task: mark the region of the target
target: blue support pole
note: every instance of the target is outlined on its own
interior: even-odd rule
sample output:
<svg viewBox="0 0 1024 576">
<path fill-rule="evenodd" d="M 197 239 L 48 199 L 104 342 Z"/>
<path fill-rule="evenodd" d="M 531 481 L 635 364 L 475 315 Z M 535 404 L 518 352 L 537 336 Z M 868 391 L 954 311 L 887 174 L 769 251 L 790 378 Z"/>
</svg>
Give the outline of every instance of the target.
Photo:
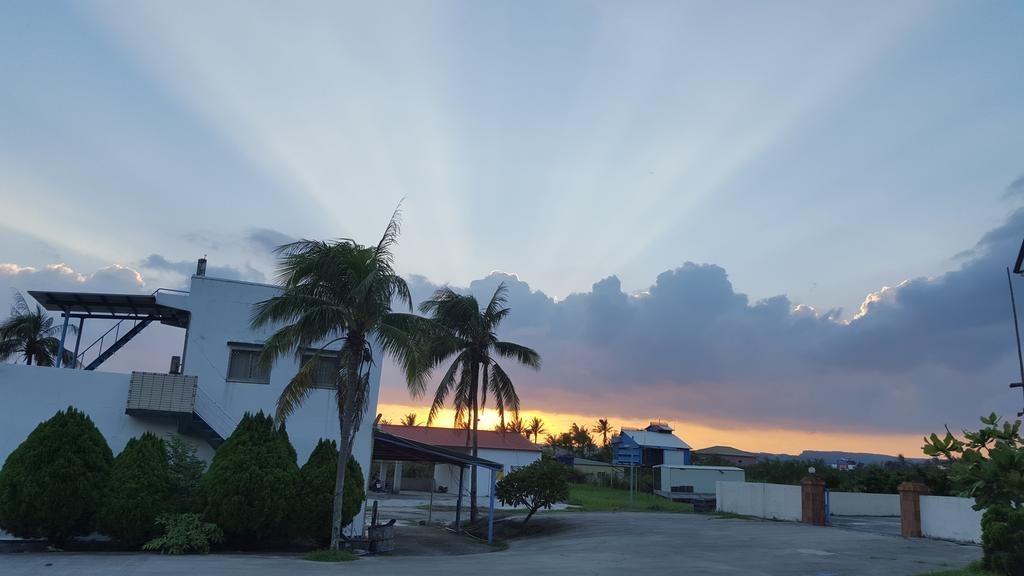
<svg viewBox="0 0 1024 576">
<path fill-rule="evenodd" d="M 63 315 L 64 319 L 57 357 L 55 364 L 56 368 L 61 368 L 65 347 L 65 342 L 69 321 L 69 316 L 67 310 L 65 310 Z"/>
<path fill-rule="evenodd" d="M 490 469 L 490 507 L 488 523 L 488 545 L 493 543 L 494 506 L 495 496 L 495 469 Z"/>
</svg>

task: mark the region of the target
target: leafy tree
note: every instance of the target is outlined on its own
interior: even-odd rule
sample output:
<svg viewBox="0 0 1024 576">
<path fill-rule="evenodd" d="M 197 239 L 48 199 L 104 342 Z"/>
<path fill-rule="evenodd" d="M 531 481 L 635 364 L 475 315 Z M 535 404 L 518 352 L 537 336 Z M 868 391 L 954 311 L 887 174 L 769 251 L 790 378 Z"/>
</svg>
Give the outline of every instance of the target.
<svg viewBox="0 0 1024 576">
<path fill-rule="evenodd" d="M 535 416 L 530 421 L 526 428 L 530 435 L 532 435 L 534 444 L 538 442 L 539 435 L 547 432 L 544 425 L 543 420 Z"/>
<path fill-rule="evenodd" d="M 338 452 L 336 443 L 332 440 L 321 439 L 305 464 L 299 471 L 298 490 L 298 498 L 296 510 L 296 535 L 311 538 L 321 545 L 328 543 L 331 538 L 332 505 L 334 493 L 334 483 L 337 466 Z M 350 457 L 346 472 L 342 518 L 344 526 L 350 523 L 359 511 L 365 498 L 365 481 L 360 465 L 356 459 Z"/>
<path fill-rule="evenodd" d="M 614 433 L 614 429 L 610 424 L 608 418 L 600 418 L 597 422 L 593 429 L 593 432 L 601 435 L 602 441 L 601 447 L 608 447 L 608 436 Z"/>
<path fill-rule="evenodd" d="M 514 471 L 507 475 L 496 485 L 495 496 L 503 505 L 524 506 L 529 510 L 523 524 L 524 526 L 536 512 L 542 508 L 550 509 L 553 504 L 567 500 L 569 495 L 568 482 L 570 472 L 568 467 L 549 459 L 541 459 L 529 465 Z"/>
<path fill-rule="evenodd" d="M 406 426 L 417 426 L 417 414 L 413 413 L 408 413 L 400 419 L 400 424 Z"/>
<path fill-rule="evenodd" d="M 197 449 L 194 444 L 175 434 L 169 434 L 166 443 L 168 455 L 169 471 L 171 479 L 172 493 L 169 510 L 180 513 L 201 511 L 202 506 L 200 488 L 201 480 L 207 464 L 201 459 L 197 457 Z"/>
<path fill-rule="evenodd" d="M 283 429 L 277 429 L 270 417 L 260 412 L 254 415 L 246 413 L 232 434 L 216 452 L 208 472 L 202 479 L 201 485 L 206 504 L 204 517 L 222 527 L 228 539 L 239 545 L 246 545 L 285 538 L 287 531 L 287 521 L 293 504 L 298 470 L 295 451 Z"/>
<path fill-rule="evenodd" d="M 517 416 L 511 420 L 503 424 L 500 423 L 495 425 L 494 430 L 497 432 L 512 433 L 524 436 L 529 438 L 529 432 L 527 431 L 525 423 Z"/>
<path fill-rule="evenodd" d="M 421 312 L 429 314 L 442 332 L 435 334 L 430 349 L 429 366 L 433 367 L 451 360 L 450 365 L 437 387 L 428 417 L 428 424 L 435 418 L 449 396 L 453 396 L 457 420 L 466 415 L 471 427 L 470 431 L 472 454 L 478 456 L 479 409 L 484 406 L 489 391 L 504 427 L 505 410 L 509 410 L 518 417 L 519 399 L 510 377 L 497 361 L 498 357 L 506 358 L 535 369 L 540 369 L 541 359 L 537 352 L 527 347 L 498 339 L 496 331 L 501 323 L 511 312 L 505 305 L 507 289 L 503 283 L 498 286 L 487 305 L 482 310 L 475 296 L 460 294 L 448 288 L 442 288 L 420 306 Z M 471 473 L 470 498 L 470 521 L 475 522 L 478 516 L 477 495 L 477 469 L 473 467 Z M 422 393 L 423 387 L 410 387 L 414 394 Z"/>
<path fill-rule="evenodd" d="M 112 453 L 105 439 L 88 416 L 75 408 L 70 407 L 37 426 L 24 442 L 9 455 L 0 473 L 0 527 L 18 537 L 29 538 L 44 537 L 56 544 L 64 543 L 74 536 L 88 534 L 95 528 L 95 519 L 103 498 L 113 459 Z"/>
<path fill-rule="evenodd" d="M 984 427 L 976 432 L 965 432 L 963 440 L 956 438 L 947 430 L 945 437 L 940 438 L 934 433 L 925 439 L 924 452 L 932 457 L 943 457 L 952 462 L 952 478 L 966 487 L 962 495 L 975 498 L 975 510 L 983 510 L 982 525 L 983 565 L 987 569 L 1010 575 L 1024 574 L 1024 471 L 1024 440 L 1020 435 L 1021 421 L 1004 422 L 993 413 L 980 419 Z"/>
<path fill-rule="evenodd" d="M 123 543 L 137 545 L 150 539 L 158 532 L 156 518 L 169 508 L 172 498 L 172 482 L 166 445 L 163 440 L 147 431 L 141 437 L 130 439 L 123 450 L 114 460 L 98 523 L 100 531 Z"/>
<path fill-rule="evenodd" d="M 57 325 L 54 320 L 38 303 L 33 311 L 20 293 L 15 292 L 15 301 L 9 316 L 0 326 L 0 359 L 6 360 L 13 357 L 17 360 L 22 358 L 28 365 L 54 366 L 59 349 L 59 336 L 62 330 L 62 325 Z M 62 363 L 67 366 L 72 366 L 74 361 L 73 354 L 65 349 Z M 68 325 L 68 334 L 72 335 L 77 334 L 77 327 Z"/>
<path fill-rule="evenodd" d="M 143 546 L 143 550 L 156 551 L 173 555 L 192 553 L 205 554 L 209 552 L 210 544 L 222 542 L 224 537 L 223 532 L 216 524 L 203 522 L 200 513 L 183 513 L 181 514 L 162 514 L 157 519 L 157 524 L 163 528 L 164 534 L 148 542 Z"/>
<path fill-rule="evenodd" d="M 300 358 L 310 348 L 317 349 L 284 388 L 278 400 L 275 418 L 280 424 L 317 389 L 315 378 L 318 358 L 326 352 L 337 355 L 341 367 L 337 376 L 334 399 L 340 422 L 340 456 L 336 476 L 333 506 L 331 550 L 342 546 L 342 523 L 343 489 L 347 467 L 340 465 L 350 458 L 354 439 L 367 405 L 370 369 L 374 362 L 371 343 L 375 341 L 403 367 L 411 387 L 421 389 L 426 381 L 416 353 L 420 348 L 414 334 L 422 319 L 411 314 L 393 313 L 392 304 L 396 302 L 412 307 L 408 284 L 393 270 L 393 252 L 400 231 L 399 214 L 396 210 L 377 246 L 363 246 L 350 239 L 331 241 L 303 240 L 278 247 L 278 276 L 281 293 L 256 305 L 252 322 L 254 328 L 283 325 L 266 342 L 259 362 L 268 369 L 277 357 L 293 354 Z"/>
</svg>

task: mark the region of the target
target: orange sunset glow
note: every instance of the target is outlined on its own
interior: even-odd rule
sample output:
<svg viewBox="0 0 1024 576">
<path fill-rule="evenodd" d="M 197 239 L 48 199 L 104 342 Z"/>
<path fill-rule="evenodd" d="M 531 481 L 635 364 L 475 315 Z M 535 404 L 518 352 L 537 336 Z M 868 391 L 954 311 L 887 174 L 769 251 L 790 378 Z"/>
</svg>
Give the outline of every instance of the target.
<svg viewBox="0 0 1024 576">
<path fill-rule="evenodd" d="M 791 454 L 796 455 L 805 450 L 828 450 L 866 452 L 913 457 L 921 457 L 922 435 L 870 434 L 798 430 L 792 429 L 748 427 L 726 429 L 690 422 L 668 420 L 676 434 L 695 449 L 718 445 L 726 445 L 747 451 Z M 592 427 L 598 418 L 608 418 L 615 429 L 625 426 L 629 428 L 646 426 L 649 421 L 632 418 L 618 418 L 611 414 L 580 414 L 524 410 L 519 415 L 525 423 L 536 416 L 542 420 L 547 431 L 541 435 L 540 442 L 549 434 L 567 431 L 573 422 Z M 419 425 L 425 425 L 429 410 L 421 406 L 381 403 L 377 412 L 396 425 L 405 414 L 416 413 Z M 480 429 L 491 430 L 500 421 L 496 410 L 484 410 L 481 414 Z M 431 425 L 442 427 L 453 427 L 454 411 L 445 407 Z"/>
</svg>

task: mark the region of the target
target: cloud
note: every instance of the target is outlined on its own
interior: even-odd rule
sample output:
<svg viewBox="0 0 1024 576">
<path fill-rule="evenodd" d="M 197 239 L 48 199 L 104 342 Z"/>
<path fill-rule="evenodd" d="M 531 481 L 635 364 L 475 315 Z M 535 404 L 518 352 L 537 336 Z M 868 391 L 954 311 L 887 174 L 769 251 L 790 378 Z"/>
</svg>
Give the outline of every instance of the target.
<svg viewBox="0 0 1024 576">
<path fill-rule="evenodd" d="M 507 284 L 511 313 L 499 332 L 500 337 L 536 348 L 545 359 L 542 371 L 512 370 L 526 408 L 543 406 L 545 410 L 617 415 L 630 418 L 671 417 L 684 427 L 687 421 L 720 426 L 794 427 L 803 430 L 921 432 L 939 429 L 944 424 L 968 426 L 989 411 L 1012 413 L 1016 408 L 1003 383 L 1013 376 L 1012 331 L 1004 268 L 1014 256 L 1024 227 L 1024 208 L 984 235 L 961 266 L 937 277 L 909 279 L 868 294 L 855 318 L 842 322 L 838 309 L 820 312 L 781 295 L 753 302 L 735 290 L 725 270 L 717 265 L 688 263 L 660 274 L 648 290 L 627 295 L 614 275 L 594 283 L 591 290 L 556 301 L 512 274 L 496 271 L 466 288 L 485 303 L 500 282 Z M 409 278 L 417 302 L 437 287 L 420 276 Z M 400 382 L 388 382 L 385 391 L 401 401 Z"/>
<path fill-rule="evenodd" d="M 186 279 L 195 273 L 197 265 L 196 261 L 171 261 L 159 254 L 154 253 L 138 263 L 139 268 L 159 273 L 170 273 L 175 277 L 171 281 L 183 286 L 188 283 Z M 246 263 L 244 268 L 238 268 L 231 266 L 208 265 L 207 272 L 208 276 L 220 278 L 258 282 L 266 282 L 265 274 Z"/>
<path fill-rule="evenodd" d="M 1007 188 L 1005 193 L 1005 197 L 1010 198 L 1020 196 L 1024 196 L 1024 174 L 1014 180 Z"/>
<path fill-rule="evenodd" d="M 253 228 L 246 235 L 246 240 L 259 251 L 268 255 L 281 245 L 293 242 L 297 239 L 279 231 L 267 228 Z"/>
</svg>

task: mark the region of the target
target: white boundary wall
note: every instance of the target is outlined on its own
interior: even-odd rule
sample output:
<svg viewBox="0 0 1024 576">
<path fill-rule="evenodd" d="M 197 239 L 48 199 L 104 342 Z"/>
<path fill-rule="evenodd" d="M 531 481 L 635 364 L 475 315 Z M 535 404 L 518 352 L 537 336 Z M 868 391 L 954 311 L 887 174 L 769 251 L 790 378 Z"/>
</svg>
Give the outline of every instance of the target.
<svg viewBox="0 0 1024 576">
<path fill-rule="evenodd" d="M 800 486 L 757 483 L 718 481 L 716 485 L 716 511 L 725 512 L 778 520 L 800 521 L 802 509 Z"/>
<path fill-rule="evenodd" d="M 921 526 L 923 536 L 933 538 L 965 542 L 981 543 L 981 523 L 982 511 L 973 510 L 974 498 L 936 496 L 921 496 L 920 500 Z"/>
<path fill-rule="evenodd" d="M 898 494 L 857 493 L 840 492 L 829 492 L 829 511 L 831 515 L 850 516 L 900 516 L 900 498 Z"/>
</svg>

